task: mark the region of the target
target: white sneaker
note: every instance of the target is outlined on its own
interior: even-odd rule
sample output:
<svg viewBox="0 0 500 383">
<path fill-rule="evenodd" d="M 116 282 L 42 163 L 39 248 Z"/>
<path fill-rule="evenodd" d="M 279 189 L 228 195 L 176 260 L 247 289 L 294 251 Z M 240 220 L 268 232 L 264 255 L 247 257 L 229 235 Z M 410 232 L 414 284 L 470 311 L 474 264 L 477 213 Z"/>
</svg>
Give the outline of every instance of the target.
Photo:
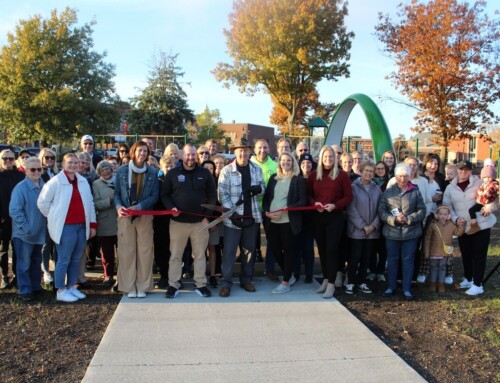
<svg viewBox="0 0 500 383">
<path fill-rule="evenodd" d="M 485 293 L 482 285 L 481 286 L 477 286 L 474 284 L 472 284 L 472 285 L 465 293 L 470 296 L 474 296 Z"/>
<path fill-rule="evenodd" d="M 296 278 L 292 275 L 290 279 L 289 280 L 288 285 L 290 286 L 294 284 L 295 282 L 296 284 Z"/>
<path fill-rule="evenodd" d="M 348 294 L 354 294 L 354 284 L 349 284 L 345 286 L 345 292 Z"/>
<path fill-rule="evenodd" d="M 366 294 L 371 294 L 372 292 L 372 290 L 364 283 L 359 286 L 359 291 L 360 291 Z"/>
<path fill-rule="evenodd" d="M 453 282 L 453 277 L 451 276 L 446 276 L 444 282 L 445 284 L 452 285 L 454 281 Z"/>
<path fill-rule="evenodd" d="M 134 289 L 134 291 L 129 292 L 127 296 L 129 297 L 127 298 L 137 298 L 137 293 Z"/>
<path fill-rule="evenodd" d="M 289 292 L 291 290 L 290 285 L 287 285 L 279 284 L 277 287 L 272 290 L 272 293 L 275 294 L 281 294 Z"/>
<path fill-rule="evenodd" d="M 137 294 L 137 298 L 144 298 L 146 297 L 146 293 L 141 291 L 138 291 Z"/>
<path fill-rule="evenodd" d="M 377 274 L 377 281 L 380 282 L 386 282 L 386 278 L 385 278 L 384 274 Z"/>
<path fill-rule="evenodd" d="M 59 301 L 63 302 L 67 302 L 69 303 L 78 301 L 78 298 L 70 293 L 67 289 L 63 289 L 65 290 L 59 290 L 57 291 L 56 300 Z"/>
<path fill-rule="evenodd" d="M 468 281 L 465 277 L 459 285 L 460 289 L 468 289 L 472 287 L 473 283 L 472 281 Z"/>
<path fill-rule="evenodd" d="M 426 277 L 427 276 L 423 274 L 419 274 L 417 278 L 417 282 L 420 283 L 425 283 Z"/>
<path fill-rule="evenodd" d="M 50 272 L 44 272 L 44 278 L 43 276 L 44 282 L 45 284 L 49 284 L 53 282 L 53 278 Z"/>
<path fill-rule="evenodd" d="M 74 296 L 78 299 L 85 299 L 86 297 L 86 295 L 74 287 L 73 287 L 68 290 L 70 294 Z"/>
<path fill-rule="evenodd" d="M 376 274 L 372 273 L 371 273 L 365 278 L 370 281 L 374 281 L 376 277 Z"/>
</svg>

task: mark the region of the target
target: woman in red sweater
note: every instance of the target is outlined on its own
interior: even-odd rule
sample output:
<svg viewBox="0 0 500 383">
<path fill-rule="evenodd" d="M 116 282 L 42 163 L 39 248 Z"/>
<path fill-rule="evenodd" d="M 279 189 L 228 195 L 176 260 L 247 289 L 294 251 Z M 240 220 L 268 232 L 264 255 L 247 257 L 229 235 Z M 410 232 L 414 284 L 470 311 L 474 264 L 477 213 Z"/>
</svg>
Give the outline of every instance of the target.
<svg viewBox="0 0 500 383">
<path fill-rule="evenodd" d="M 338 168 L 338 160 L 331 146 L 325 146 L 320 150 L 318 168 L 309 175 L 307 182 L 307 191 L 310 204 L 318 207 L 314 214 L 314 235 L 317 245 L 324 279 L 321 287 L 317 289 L 317 293 L 323 293 L 323 298 L 329 299 L 333 297 L 335 290 L 334 284 L 338 267 L 338 248 L 344 224 L 343 212 L 345 208 L 352 200 L 352 192 L 351 183 L 347 174 Z"/>
</svg>

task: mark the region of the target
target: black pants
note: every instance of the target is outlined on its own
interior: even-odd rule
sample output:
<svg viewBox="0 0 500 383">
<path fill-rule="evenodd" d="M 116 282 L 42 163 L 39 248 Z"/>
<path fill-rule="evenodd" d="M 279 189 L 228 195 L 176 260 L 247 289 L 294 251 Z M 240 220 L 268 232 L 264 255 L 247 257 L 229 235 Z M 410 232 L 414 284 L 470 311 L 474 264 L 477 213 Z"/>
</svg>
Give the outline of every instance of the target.
<svg viewBox="0 0 500 383">
<path fill-rule="evenodd" d="M 385 239 L 381 234 L 380 238 L 376 239 L 373 245 L 372 250 L 372 254 L 370 258 L 369 265 L 370 272 L 374 274 L 384 274 L 386 268 L 387 254 Z"/>
<path fill-rule="evenodd" d="M 369 261 L 372 251 L 375 240 L 371 239 L 350 239 L 350 243 L 351 251 L 350 259 L 348 265 L 348 278 L 349 284 L 353 284 L 358 285 L 362 284 L 366 282 L 366 274 Z"/>
<path fill-rule="evenodd" d="M 16 271 L 17 261 L 15 251 L 13 246 L 11 240 L 1 240 L 0 243 L 0 267 L 2 272 L 2 276 L 7 276 L 8 274 L 8 253 L 9 245 L 11 246 L 12 250 L 12 272 L 14 275 Z"/>
<path fill-rule="evenodd" d="M 344 218 L 342 212 L 336 211 L 329 213 L 325 211 L 323 213 L 315 212 L 314 217 L 314 234 L 318 249 L 323 276 L 326 279 L 328 279 L 329 283 L 334 283 L 338 269 L 338 262 L 340 241 L 344 227 Z"/>
<path fill-rule="evenodd" d="M 160 278 L 168 280 L 168 274 L 170 255 L 170 233 L 169 231 L 170 217 L 160 216 L 155 216 L 153 220 L 153 224 L 154 234 L 153 238 L 154 244 L 154 257 L 155 263 L 158 269 L 160 274 Z"/>
<path fill-rule="evenodd" d="M 295 263 L 296 253 L 295 239 L 289 223 L 278 224 L 276 223 L 270 223 L 268 226 L 268 242 L 276 261 L 284 272 L 283 281 L 288 282 L 291 277 Z"/>
<path fill-rule="evenodd" d="M 485 229 L 470 235 L 465 234 L 459 237 L 458 238 L 459 245 L 462 256 L 462 260 L 464 272 L 464 276 L 468 281 L 472 280 L 476 286 L 481 286 L 484 278 L 487 254 L 490 240 L 491 229 Z"/>
</svg>

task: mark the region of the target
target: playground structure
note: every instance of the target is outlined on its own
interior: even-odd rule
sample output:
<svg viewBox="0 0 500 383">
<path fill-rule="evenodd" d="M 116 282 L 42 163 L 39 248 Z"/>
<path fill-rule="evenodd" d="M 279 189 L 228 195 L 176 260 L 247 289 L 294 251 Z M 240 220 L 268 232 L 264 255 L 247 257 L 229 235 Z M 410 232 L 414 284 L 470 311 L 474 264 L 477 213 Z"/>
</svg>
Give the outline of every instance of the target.
<svg viewBox="0 0 500 383">
<path fill-rule="evenodd" d="M 380 160 L 384 152 L 388 150 L 394 151 L 394 149 L 390 133 L 382 114 L 377 106 L 371 98 L 363 94 L 357 93 L 346 98 L 339 106 L 336 110 L 333 116 L 327 131 L 324 142 L 325 145 L 341 145 L 346 124 L 350 114 L 355 106 L 358 105 L 362 108 L 368 123 L 373 144 L 374 160 Z"/>
</svg>

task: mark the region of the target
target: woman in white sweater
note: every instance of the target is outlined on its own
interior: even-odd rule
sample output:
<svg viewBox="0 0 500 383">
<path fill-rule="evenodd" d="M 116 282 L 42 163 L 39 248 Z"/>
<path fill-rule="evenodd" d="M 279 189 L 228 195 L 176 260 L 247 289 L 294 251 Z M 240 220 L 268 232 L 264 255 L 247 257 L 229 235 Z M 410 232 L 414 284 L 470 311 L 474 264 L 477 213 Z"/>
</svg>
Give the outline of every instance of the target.
<svg viewBox="0 0 500 383">
<path fill-rule="evenodd" d="M 63 171 L 51 179 L 43 188 L 39 197 L 37 204 L 42 214 L 48 218 L 48 228 L 50 236 L 55 243 L 58 255 L 54 275 L 54 283 L 57 290 L 57 300 L 64 302 L 74 302 L 80 299 L 84 299 L 85 295 L 76 289 L 76 281 L 81 257 L 85 248 L 87 239 L 95 236 L 97 224 L 92 194 L 87 180 L 77 173 L 78 159 L 74 153 L 68 153 L 63 157 L 62 166 Z"/>
</svg>

